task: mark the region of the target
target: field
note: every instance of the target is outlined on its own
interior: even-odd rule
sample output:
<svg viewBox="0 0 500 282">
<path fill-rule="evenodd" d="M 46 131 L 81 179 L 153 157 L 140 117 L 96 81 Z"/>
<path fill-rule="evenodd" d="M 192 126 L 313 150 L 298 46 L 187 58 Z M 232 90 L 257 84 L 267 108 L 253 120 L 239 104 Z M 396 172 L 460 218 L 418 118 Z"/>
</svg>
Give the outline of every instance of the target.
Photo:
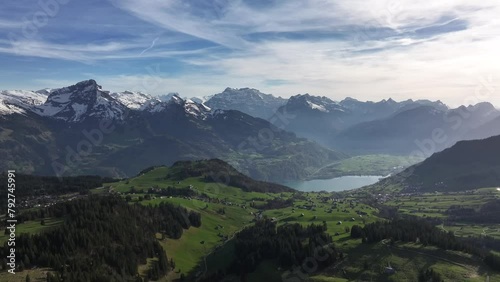
<svg viewBox="0 0 500 282">
<path fill-rule="evenodd" d="M 378 220 L 377 209 L 361 203 L 363 193 L 342 193 L 341 199 L 334 200 L 331 193 L 300 193 L 301 197 L 295 198 L 293 206 L 277 209 L 266 210 L 261 214 L 282 224 L 298 223 L 306 225 L 325 221 L 337 247 L 348 255 L 346 260 L 342 264 L 342 269 L 326 270 L 311 277 L 311 281 L 355 281 L 359 279 L 373 279 L 373 281 L 403 281 L 418 276 L 418 271 L 424 267 L 430 267 L 452 281 L 484 281 L 486 273 L 479 262 L 469 258 L 464 254 L 453 254 L 427 247 L 411 244 L 389 247 L 383 244 L 373 245 L 362 244 L 359 240 L 350 239 L 349 229 L 355 224 L 362 225 Z M 200 178 L 189 178 L 179 181 L 167 179 L 169 168 L 161 167 L 138 177 L 107 185 L 115 192 L 124 193 L 133 188 L 136 192 L 132 199 L 137 201 L 151 187 L 165 188 L 169 186 L 180 188 L 189 186 L 201 193 L 205 193 L 211 197 L 221 199 L 223 203 L 207 203 L 198 199 L 190 199 L 175 197 L 159 197 L 149 200 L 142 200 L 141 204 L 157 204 L 162 201 L 174 203 L 202 213 L 202 227 L 186 230 L 180 240 L 163 239 L 162 243 L 167 251 L 168 256 L 176 261 L 176 270 L 168 277 L 172 279 L 180 277 L 181 273 L 195 275 L 206 272 L 211 273 L 219 269 L 223 269 L 229 265 L 233 256 L 234 245 L 231 239 L 233 234 L 252 222 L 257 210 L 251 207 L 251 203 L 262 204 L 267 199 L 278 198 L 289 199 L 294 193 L 273 194 L 252 192 L 243 192 L 241 189 L 220 184 L 206 183 Z M 385 205 L 398 207 L 400 213 L 425 217 L 436 217 L 445 219 L 445 212 L 450 206 L 459 204 L 463 206 L 478 207 L 500 194 L 496 189 L 481 189 L 474 193 L 456 193 L 452 194 L 434 193 L 418 195 L 403 195 L 393 194 L 385 200 Z M 248 281 L 268 281 L 281 275 L 273 261 L 264 261 L 255 272 L 249 275 Z M 485 228 L 488 235 L 495 235 L 499 228 L 494 226 L 452 226 L 444 225 L 445 230 L 453 230 L 459 236 L 480 235 Z M 389 264 L 398 271 L 392 275 L 385 274 L 384 269 Z M 376 261 L 370 269 L 366 269 L 366 261 Z M 498 276 L 492 275 L 489 281 L 494 281 Z M 228 236 L 229 240 L 222 240 L 221 236 Z M 218 213 L 224 207 L 225 214 Z"/>
<path fill-rule="evenodd" d="M 476 237 L 485 236 L 489 236 L 500 240 L 500 225 L 496 224 L 485 224 L 481 225 L 477 224 L 478 225 L 464 224 L 455 224 L 453 225 L 443 225 L 439 227 L 444 230 L 454 232 L 455 236 L 466 237 L 472 236 Z"/>
<path fill-rule="evenodd" d="M 368 155 L 356 156 L 342 160 L 324 167 L 314 173 L 310 178 L 313 179 L 328 179 L 336 177 L 351 175 L 371 175 L 384 176 L 398 172 L 405 168 L 423 160 L 422 158 L 418 158 L 405 156 L 399 156 L 378 154 L 380 155 Z"/>
<path fill-rule="evenodd" d="M 59 225 L 63 222 L 62 221 L 61 219 L 46 218 L 48 219 L 45 219 L 45 225 L 41 225 L 41 221 L 28 221 L 21 223 L 16 224 L 16 236 L 17 236 L 24 233 L 27 234 L 31 234 L 46 231 Z M 3 231 L 0 234 L 0 244 L 2 244 L 9 239 L 9 235 L 6 235 Z"/>
<path fill-rule="evenodd" d="M 500 198 L 500 192 L 495 188 L 484 188 L 471 192 L 449 193 L 427 193 L 419 195 L 402 195 L 394 196 L 385 203 L 386 205 L 398 208 L 398 212 L 402 214 L 412 215 L 422 217 L 431 217 L 440 218 L 443 223 L 437 226 L 446 231 L 451 231 L 457 236 L 465 237 L 472 236 L 491 236 L 500 240 L 500 224 L 479 224 L 459 222 L 450 222 L 447 217 L 446 211 L 452 206 L 460 206 L 466 208 L 477 209 L 487 202 L 496 199 Z"/>
<path fill-rule="evenodd" d="M 369 245 L 364 244 L 360 244 L 355 248 L 350 251 L 346 263 L 342 265 L 345 272 L 344 277 L 351 281 L 414 281 L 418 274 L 419 270 L 424 269 L 431 268 L 441 274 L 445 281 L 484 281 L 489 274 L 491 281 L 500 281 L 500 275 L 496 274 L 492 274 L 492 270 L 484 267 L 474 258 L 469 255 L 457 252 L 443 251 L 433 247 L 425 247 L 420 244 L 407 243 L 391 246 L 383 242 Z M 388 267 L 392 268 L 395 272 L 392 274 L 386 273 Z"/>
<path fill-rule="evenodd" d="M 104 188 L 95 188 L 92 193 L 117 193 L 123 197 L 131 197 L 130 202 L 151 205 L 167 202 L 199 212 L 202 217 L 202 224 L 200 228 L 191 227 L 177 240 L 164 238 L 158 234 L 157 238 L 166 250 L 168 258 L 175 260 L 175 268 L 163 281 L 173 281 L 184 275 L 191 279 L 204 273 L 211 273 L 228 267 L 234 256 L 234 234 L 246 226 L 251 225 L 256 217 L 266 217 L 275 221 L 278 225 L 296 223 L 305 225 L 326 223 L 328 232 L 333 238 L 336 248 L 345 253 L 345 259 L 338 264 L 319 272 L 311 273 L 310 281 L 326 282 L 365 281 L 415 281 L 420 270 L 430 268 L 439 273 L 449 281 L 485 281 L 487 274 L 491 281 L 500 281 L 500 276 L 483 265 L 478 259 L 462 253 L 445 251 L 428 246 L 407 243 L 390 245 L 384 242 L 376 244 L 364 244 L 358 239 L 350 239 L 350 229 L 354 224 L 362 225 L 379 220 L 378 214 L 379 210 L 364 203 L 366 191 L 358 191 L 332 194 L 323 192 L 298 193 L 290 192 L 276 194 L 252 192 L 245 192 L 238 188 L 221 184 L 205 182 L 202 177 L 191 177 L 179 181 L 166 177 L 173 172 L 168 167 L 159 167 L 137 177 L 103 185 Z M 389 207 L 397 207 L 400 214 L 440 218 L 444 221 L 437 227 L 447 231 L 452 231 L 458 236 L 476 236 L 487 235 L 499 238 L 500 225 L 460 224 L 446 221 L 446 210 L 453 205 L 477 208 L 489 200 L 500 197 L 500 192 L 496 189 L 481 189 L 474 192 L 455 193 L 451 194 L 433 193 L 414 195 L 391 193 L 378 195 L 379 200 Z M 267 260 L 260 263 L 255 272 L 248 274 L 247 281 L 278 281 L 288 271 L 279 269 L 274 261 Z M 190 197 L 148 195 L 147 190 L 151 188 L 165 188 L 170 187 L 192 189 L 218 201 L 210 203 L 199 197 Z M 63 221 L 55 219 L 46 219 L 44 227 L 37 221 L 28 222 L 18 225 L 18 233 L 36 233 L 53 228 Z M 270 199 L 290 199 L 294 198 L 293 205 L 282 208 L 259 211 L 255 206 L 261 205 Z M 40 277 L 46 274 L 36 270 L 32 270 L 31 278 Z M 389 265 L 396 271 L 392 274 L 385 274 L 386 269 Z M 138 270 L 143 274 L 148 265 L 141 265 Z M 8 238 L 2 233 L 0 241 L 4 241 Z"/>
<path fill-rule="evenodd" d="M 0 272 L 0 281 L 17 282 L 25 282 L 26 280 L 26 276 L 30 276 L 30 281 L 35 282 L 39 282 L 46 281 L 47 273 L 47 272 L 51 272 L 51 270 L 47 268 L 34 268 L 36 269 L 25 270 L 22 272 L 18 272 L 15 274 L 11 274 L 7 272 Z"/>
<path fill-rule="evenodd" d="M 176 197 L 158 197 L 154 199 L 141 201 L 141 205 L 157 204 L 163 201 L 173 203 L 201 213 L 202 217 L 202 226 L 198 228 L 191 228 L 185 231 L 179 240 L 164 239 L 162 243 L 167 251 L 167 255 L 175 260 L 177 273 L 191 274 L 204 271 L 204 256 L 210 254 L 207 258 L 208 273 L 223 268 L 230 263 L 232 255 L 231 239 L 225 245 L 221 235 L 231 237 L 236 232 L 251 223 L 258 210 L 250 207 L 251 203 L 260 204 L 265 202 L 263 200 L 278 197 L 285 199 L 291 197 L 292 193 L 273 194 L 253 192 L 243 192 L 241 189 L 220 184 L 202 182 L 202 178 L 189 178 L 179 181 L 164 179 L 170 169 L 166 167 L 161 167 L 135 178 L 105 185 L 115 192 L 124 193 L 133 188 L 138 192 L 133 196 L 133 200 L 138 200 L 138 196 L 144 196 L 144 190 L 156 186 L 162 188 L 170 186 L 178 188 L 190 186 L 194 189 L 211 197 L 223 200 L 224 204 L 209 203 L 196 199 L 188 199 Z M 301 193 L 305 197 L 301 200 L 296 200 L 293 207 L 264 211 L 262 215 L 277 220 L 278 224 L 295 223 L 307 224 L 327 222 L 328 232 L 333 235 L 338 233 L 333 239 L 338 240 L 349 236 L 348 230 L 353 225 L 376 220 L 375 209 L 350 199 L 346 199 L 340 202 L 335 202 L 335 208 L 330 209 L 333 205 L 332 200 L 324 201 L 323 197 L 330 196 L 326 193 Z M 360 217 L 356 211 L 362 211 L 368 214 L 364 217 Z M 226 209 L 224 215 L 217 213 L 222 208 Z"/>
</svg>

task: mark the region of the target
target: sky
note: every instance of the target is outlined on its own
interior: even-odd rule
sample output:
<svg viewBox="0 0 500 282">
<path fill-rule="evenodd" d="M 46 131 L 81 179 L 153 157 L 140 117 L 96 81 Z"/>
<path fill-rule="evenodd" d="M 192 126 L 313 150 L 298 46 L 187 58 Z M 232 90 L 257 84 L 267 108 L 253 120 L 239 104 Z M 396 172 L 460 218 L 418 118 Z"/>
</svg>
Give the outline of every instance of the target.
<svg viewBox="0 0 500 282">
<path fill-rule="evenodd" d="M 441 0 L 437 1 L 405 0 L 280 0 L 143 0 L 139 1 L 127 0 L 4 0 L 0 5 L 0 89 L 35 89 L 64 87 L 86 79 L 95 79 L 104 89 L 113 91 L 134 90 L 156 95 L 177 92 L 186 97 L 199 97 L 222 92 L 227 87 L 240 88 L 249 87 L 283 97 L 306 93 L 329 97 L 335 100 L 351 97 L 361 100 L 379 100 L 391 97 L 396 100 L 415 99 L 441 100 L 451 106 L 489 101 L 500 108 L 500 26 L 500 1 Z"/>
</svg>

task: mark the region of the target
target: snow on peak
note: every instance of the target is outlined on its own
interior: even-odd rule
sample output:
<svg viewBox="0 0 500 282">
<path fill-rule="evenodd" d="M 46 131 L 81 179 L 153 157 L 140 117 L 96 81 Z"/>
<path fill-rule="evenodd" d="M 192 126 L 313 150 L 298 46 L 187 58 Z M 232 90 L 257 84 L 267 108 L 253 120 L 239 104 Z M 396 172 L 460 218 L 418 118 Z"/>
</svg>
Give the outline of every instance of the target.
<svg viewBox="0 0 500 282">
<path fill-rule="evenodd" d="M 323 105 L 319 105 L 311 102 L 310 101 L 306 101 L 311 108 L 311 109 L 318 110 L 324 112 L 328 112 L 324 106 Z"/>
<path fill-rule="evenodd" d="M 54 89 L 50 88 L 45 88 L 43 89 L 42 89 L 35 91 L 36 93 L 48 96 Z"/>
<path fill-rule="evenodd" d="M 150 107 L 152 103 L 158 103 L 161 101 L 151 96 L 142 92 L 124 91 L 125 92 L 111 93 L 110 96 L 118 101 L 125 106 L 130 109 L 137 110 L 142 110 Z"/>
<path fill-rule="evenodd" d="M 287 103 L 287 107 L 291 109 L 295 108 L 296 109 L 304 108 L 318 111 L 326 113 L 339 112 L 344 112 L 347 110 L 343 106 L 327 97 L 313 96 L 309 94 L 300 95 L 292 96 Z"/>
<path fill-rule="evenodd" d="M 38 114 L 64 120 L 70 122 L 78 122 L 88 118 L 111 119 L 121 119 L 126 108 L 124 105 L 110 95 L 108 91 L 103 91 L 101 87 L 96 81 L 91 79 L 83 81 L 71 86 L 61 88 L 51 91 L 45 103 L 37 108 Z"/>
<path fill-rule="evenodd" d="M 17 113 L 24 113 L 27 111 L 32 111 L 38 106 L 43 104 L 47 100 L 47 96 L 34 91 L 14 90 L 6 90 L 4 91 L 0 91 L 0 114 L 4 115 L 8 114 Z"/>
<path fill-rule="evenodd" d="M 184 101 L 178 94 L 174 94 L 171 98 L 170 102 L 171 101 L 173 101 L 175 103 L 183 102 Z"/>
<path fill-rule="evenodd" d="M 161 95 L 157 97 L 160 101 L 164 102 L 168 102 L 174 97 L 172 96 L 176 96 L 180 97 L 179 93 L 175 92 L 171 92 L 173 93 L 164 94 L 166 95 Z"/>
</svg>

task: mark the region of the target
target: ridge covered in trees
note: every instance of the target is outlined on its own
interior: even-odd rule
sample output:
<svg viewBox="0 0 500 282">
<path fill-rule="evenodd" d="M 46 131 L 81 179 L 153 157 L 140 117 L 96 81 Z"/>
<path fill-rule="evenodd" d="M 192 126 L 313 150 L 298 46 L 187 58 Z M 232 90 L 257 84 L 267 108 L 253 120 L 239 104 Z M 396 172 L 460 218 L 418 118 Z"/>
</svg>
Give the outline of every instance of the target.
<svg viewBox="0 0 500 282">
<path fill-rule="evenodd" d="M 255 225 L 245 228 L 235 236 L 235 250 L 234 248 L 235 259 L 229 269 L 220 271 L 205 279 L 205 281 L 218 281 L 223 278 L 225 273 L 229 273 L 236 274 L 243 278 L 247 274 L 255 271 L 258 265 L 264 260 L 271 259 L 275 259 L 280 267 L 285 269 L 296 268 L 298 269 L 311 267 L 305 264 L 309 261 L 306 259 L 315 259 L 316 267 L 323 268 L 334 263 L 343 257 L 342 253 L 336 249 L 333 243 L 332 237 L 326 232 L 327 228 L 326 224 L 312 224 L 308 226 L 303 226 L 297 223 L 284 225 L 277 227 L 277 222 L 266 219 L 255 222 Z"/>
<path fill-rule="evenodd" d="M 147 263 L 148 258 L 158 258 L 150 262 L 147 279 L 156 280 L 167 274 L 169 262 L 165 251 L 156 239 L 155 234 L 160 233 L 170 238 L 180 238 L 184 230 L 193 226 L 198 227 L 202 224 L 200 214 L 193 212 L 189 212 L 184 208 L 170 204 L 162 203 L 157 206 L 128 205 L 122 198 L 114 196 L 101 197 L 97 196 L 91 196 L 86 198 L 58 204 L 42 210 L 31 212 L 31 217 L 42 216 L 64 217 L 64 221 L 61 226 L 52 230 L 33 235 L 21 234 L 16 238 L 16 252 L 20 260 L 19 264 L 21 269 L 35 267 L 50 267 L 56 271 L 56 275 L 50 279 L 57 281 L 141 281 L 138 271 L 138 265 Z M 6 258 L 9 248 L 6 242 L 0 250 L 0 256 Z M 4 259 L 3 266 L 7 263 Z"/>
<path fill-rule="evenodd" d="M 203 177 L 203 180 L 207 182 L 216 182 L 239 188 L 247 192 L 268 192 L 272 193 L 289 192 L 293 192 L 295 190 L 286 186 L 268 182 L 255 180 L 241 173 L 227 163 L 219 159 L 209 159 L 211 160 L 189 161 L 179 161 L 173 164 L 171 168 L 171 171 L 167 177 L 170 179 L 181 180 L 191 177 Z"/>
</svg>

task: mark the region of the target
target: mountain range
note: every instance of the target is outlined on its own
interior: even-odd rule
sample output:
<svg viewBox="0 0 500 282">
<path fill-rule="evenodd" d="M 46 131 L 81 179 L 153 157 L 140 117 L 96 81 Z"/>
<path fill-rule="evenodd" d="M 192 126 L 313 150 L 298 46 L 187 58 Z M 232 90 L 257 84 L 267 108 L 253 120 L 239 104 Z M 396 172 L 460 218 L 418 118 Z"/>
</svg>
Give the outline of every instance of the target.
<svg viewBox="0 0 500 282">
<path fill-rule="evenodd" d="M 25 173 L 57 175 L 94 174 L 117 177 L 130 176 L 151 165 L 169 165 L 179 160 L 204 159 L 217 157 L 229 162 L 242 172 L 261 180 L 297 179 L 306 177 L 311 171 L 345 157 L 344 154 L 323 147 L 309 140 L 297 137 L 292 133 L 281 130 L 266 121 L 235 110 L 213 110 L 203 104 L 174 95 L 166 102 L 143 93 L 133 92 L 111 93 L 102 89 L 95 80 L 86 80 L 71 86 L 43 91 L 2 91 L 0 123 L 0 151 L 3 157 L 2 169 L 17 169 Z"/>
<path fill-rule="evenodd" d="M 278 109 L 286 103 L 286 99 L 268 94 L 261 93 L 259 90 L 247 88 L 236 89 L 232 88 L 227 88 L 221 93 L 210 96 L 206 101 L 205 104 L 210 107 L 215 109 L 232 110 L 237 110 L 253 116 L 265 119 L 269 119 Z"/>
<path fill-rule="evenodd" d="M 391 99 L 374 102 L 364 102 L 349 98 L 336 102 L 326 97 L 319 97 L 306 94 L 291 97 L 286 104 L 278 109 L 279 114 L 290 116 L 289 121 L 283 128 L 296 134 L 316 141 L 325 146 L 352 154 L 370 154 L 379 153 L 405 155 L 424 150 L 427 156 L 450 146 L 460 140 L 467 139 L 472 139 L 500 134 L 499 130 L 491 130 L 486 125 L 500 116 L 500 111 L 496 110 L 490 103 L 480 103 L 476 105 L 464 106 L 454 109 L 450 109 L 440 101 L 416 100 L 409 100 L 398 102 Z M 422 148 L 422 144 L 427 142 L 436 134 L 446 136 L 439 142 L 433 142 L 433 147 Z"/>
<path fill-rule="evenodd" d="M 95 173 L 107 176 L 121 177 L 133 175 L 143 168 L 152 165 L 169 165 L 178 160 L 221 158 L 244 173 L 260 180 L 280 181 L 305 178 L 313 171 L 351 155 L 380 153 L 401 155 L 416 154 L 425 157 L 454 145 L 457 141 L 484 138 L 500 134 L 500 112 L 489 103 L 482 103 L 450 109 L 440 101 L 410 100 L 399 102 L 389 99 L 376 102 L 363 102 L 349 97 L 337 102 L 327 98 L 308 94 L 298 95 L 285 99 L 248 88 L 237 89 L 227 88 L 221 93 L 203 98 L 182 98 L 176 93 L 159 96 L 134 91 L 114 92 L 106 91 L 94 80 L 87 80 L 67 87 L 34 91 L 12 90 L 0 91 L 0 151 L 4 157 L 1 169 L 16 168 L 22 169 L 27 173 L 50 174 L 70 174 Z M 100 144 L 92 144 L 93 138 Z"/>
</svg>

